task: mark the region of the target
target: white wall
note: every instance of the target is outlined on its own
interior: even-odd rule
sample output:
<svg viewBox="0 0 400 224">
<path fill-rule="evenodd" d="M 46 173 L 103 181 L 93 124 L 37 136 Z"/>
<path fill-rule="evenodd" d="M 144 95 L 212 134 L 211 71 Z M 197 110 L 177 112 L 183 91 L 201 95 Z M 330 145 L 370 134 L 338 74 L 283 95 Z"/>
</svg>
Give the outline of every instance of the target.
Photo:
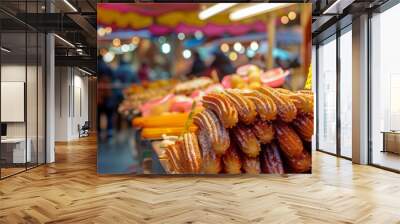
<svg viewBox="0 0 400 224">
<path fill-rule="evenodd" d="M 26 110 L 27 120 L 23 122 L 7 122 L 7 137 L 12 138 L 25 138 L 25 134 L 29 140 L 30 144 L 32 158 L 32 162 L 36 162 L 37 157 L 39 159 L 38 163 L 44 163 L 45 144 L 44 133 L 45 135 L 44 127 L 45 123 L 44 116 L 44 92 L 45 94 L 44 85 L 44 75 L 41 67 L 32 66 L 28 65 L 27 67 L 23 64 L 3 64 L 1 67 L 1 81 L 26 82 L 26 89 L 27 93 L 26 98 L 26 107 L 22 108 L 22 110 Z M 1 108 L 1 110 L 10 110 L 10 108 Z"/>
<path fill-rule="evenodd" d="M 88 121 L 88 78 L 81 72 L 78 69 L 70 67 L 56 67 L 56 78 L 55 109 L 55 124 L 56 126 L 55 141 L 70 141 L 79 137 L 78 128 L 78 124 L 83 125 L 85 121 Z"/>
</svg>

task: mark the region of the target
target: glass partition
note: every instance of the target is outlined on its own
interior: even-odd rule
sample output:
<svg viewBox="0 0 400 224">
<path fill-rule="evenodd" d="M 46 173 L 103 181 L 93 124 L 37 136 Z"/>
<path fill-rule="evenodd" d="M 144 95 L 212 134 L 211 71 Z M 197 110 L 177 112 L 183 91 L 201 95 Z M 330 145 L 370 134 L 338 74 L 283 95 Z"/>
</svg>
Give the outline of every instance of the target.
<svg viewBox="0 0 400 224">
<path fill-rule="evenodd" d="M 1 143 L 2 169 L 2 178 L 26 170 L 26 162 L 31 162 L 31 153 L 30 142 L 27 143 L 26 107 L 27 73 L 26 58 L 27 60 L 26 35 L 25 31 L 20 32 L 2 32 L 1 37 L 2 54 L 1 61 L 1 104 L 0 108 L 1 112 L 2 136 Z"/>
<path fill-rule="evenodd" d="M 345 157 L 350 158 L 352 157 L 352 35 L 351 26 L 344 30 L 340 37 L 340 129 L 340 137 L 341 141 L 340 154 Z"/>
<path fill-rule="evenodd" d="M 337 94 L 336 87 L 336 37 L 333 36 L 319 46 L 318 51 L 318 99 L 318 109 L 317 107 L 318 115 L 318 144 L 317 149 L 331 153 L 336 153 L 336 134 L 337 130 L 336 119 L 336 98 Z"/>
<path fill-rule="evenodd" d="M 45 162 L 45 70 L 44 68 L 46 55 L 45 50 L 45 35 L 36 30 L 15 17 L 11 14 L 0 12 L 0 83 L 0 94 L 1 92 L 0 103 L 1 140 L 0 149 L 0 179 L 4 178 L 36 166 Z M 10 10 L 14 10 L 19 17 L 26 15 L 25 12 L 34 13 L 40 11 L 39 5 L 44 3 L 41 1 L 31 1 L 27 7 L 27 1 L 0 1 L 0 7 L 5 7 Z"/>
<path fill-rule="evenodd" d="M 400 4 L 399 4 L 382 13 L 374 15 L 371 19 L 371 42 L 371 63 L 372 67 L 371 78 L 371 109 L 370 113 L 371 119 L 370 132 L 372 144 L 371 155 L 371 160 L 372 164 L 395 170 L 400 171 L 400 101 L 398 96 L 400 95 L 400 69 L 398 59 L 398 54 L 400 51 L 400 46 L 398 42 L 400 38 L 400 33 L 393 27 L 397 27 L 400 20 Z"/>
</svg>

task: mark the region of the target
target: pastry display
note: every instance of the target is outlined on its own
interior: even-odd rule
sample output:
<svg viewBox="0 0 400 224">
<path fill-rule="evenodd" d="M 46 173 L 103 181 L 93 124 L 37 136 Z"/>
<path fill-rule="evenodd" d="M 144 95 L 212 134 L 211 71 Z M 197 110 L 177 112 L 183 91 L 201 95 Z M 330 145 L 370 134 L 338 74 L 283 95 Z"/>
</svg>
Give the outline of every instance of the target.
<svg viewBox="0 0 400 224">
<path fill-rule="evenodd" d="M 164 118 L 156 116 L 145 118 L 135 119 L 134 124 L 143 127 L 142 133 L 152 136 L 159 135 L 162 130 L 180 132 L 173 143 L 168 145 L 165 155 L 169 162 L 170 173 L 237 174 L 246 173 L 250 174 L 269 173 L 273 174 L 296 173 L 308 173 L 311 169 L 311 155 L 308 146 L 313 134 L 313 111 L 306 109 L 312 104 L 312 93 L 304 91 L 293 92 L 283 89 L 273 89 L 269 87 L 262 87 L 256 90 L 246 90 L 230 89 L 207 93 L 200 99 L 202 103 L 202 109 L 197 109 L 193 106 L 191 113 L 182 113 L 178 115 L 169 115 Z"/>
<path fill-rule="evenodd" d="M 240 121 L 245 124 L 251 124 L 255 119 L 257 114 L 255 104 L 249 99 L 245 97 L 237 90 L 230 89 L 225 91 L 221 94 L 223 94 L 228 98 L 230 102 L 235 108 L 238 114 L 239 121 Z"/>
<path fill-rule="evenodd" d="M 228 98 L 223 94 L 219 93 L 212 93 L 205 95 L 202 100 L 203 106 L 208 109 L 212 110 L 218 117 L 221 121 L 224 127 L 226 128 L 230 128 L 236 125 L 238 121 L 238 115 L 237 111 L 234 106 L 230 102 Z"/>
<path fill-rule="evenodd" d="M 241 91 L 242 96 L 243 95 L 254 103 L 256 110 L 256 111 L 261 119 L 265 121 L 268 120 L 275 120 L 277 115 L 277 109 L 276 105 L 273 100 L 269 97 L 257 91 L 247 90 L 243 91 Z"/>
<path fill-rule="evenodd" d="M 170 80 L 160 80 L 149 82 L 142 83 L 141 85 L 137 84 L 133 84 L 130 86 L 124 89 L 123 94 L 124 99 L 121 103 L 118 108 L 118 112 L 123 115 L 127 117 L 132 116 L 137 113 L 140 107 L 145 103 L 157 98 L 161 98 L 167 95 L 176 84 L 177 80 L 172 79 Z"/>
<path fill-rule="evenodd" d="M 253 158 L 258 156 L 261 149 L 260 144 L 257 138 L 253 132 L 250 128 L 240 124 L 236 126 L 236 127 L 232 129 L 232 134 L 235 139 L 237 144 L 243 153 L 247 155 L 249 157 Z"/>
<path fill-rule="evenodd" d="M 263 173 L 280 174 L 281 174 L 285 173 L 282 160 L 280 154 L 280 150 L 277 144 L 276 143 L 272 143 L 264 146 L 261 153 L 260 157 L 261 167 Z"/>
<path fill-rule="evenodd" d="M 257 90 L 266 95 L 272 99 L 275 103 L 277 107 L 278 115 L 281 120 L 285 122 L 290 122 L 296 118 L 297 113 L 297 109 L 296 107 L 286 94 L 282 94 L 272 88 L 268 87 L 262 87 Z"/>
<path fill-rule="evenodd" d="M 273 139 L 275 135 L 275 130 L 273 127 L 272 123 L 267 121 L 263 121 L 259 119 L 257 121 L 253 123 L 252 128 L 253 133 L 254 133 L 260 142 L 260 143 L 265 144 L 270 143 Z"/>
<path fill-rule="evenodd" d="M 222 125 L 220 121 L 214 113 L 210 110 L 207 109 L 199 113 L 194 116 L 193 121 L 200 129 L 206 133 L 210 141 L 212 148 L 215 152 L 215 154 L 220 155 L 224 154 L 230 143 L 229 133 Z"/>
<path fill-rule="evenodd" d="M 177 84 L 172 91 L 176 94 L 190 95 L 193 91 L 201 89 L 205 89 L 209 86 L 213 84 L 213 80 L 207 77 L 200 77 L 202 78 L 197 78 L 187 81 Z"/>
<path fill-rule="evenodd" d="M 240 174 L 241 172 L 242 163 L 240 155 L 238 150 L 235 144 L 230 144 L 230 146 L 225 153 L 222 158 L 223 163 L 224 165 L 224 169 L 227 174 Z"/>
<path fill-rule="evenodd" d="M 235 74 L 225 76 L 221 81 L 222 85 L 226 88 L 245 89 L 256 89 L 262 86 L 267 86 L 275 88 L 283 86 L 285 82 L 286 77 L 290 74 L 289 70 L 284 70 L 281 68 L 275 68 L 265 71 L 261 69 L 257 66 L 252 64 L 248 64 L 242 66 L 238 68 Z"/>
</svg>

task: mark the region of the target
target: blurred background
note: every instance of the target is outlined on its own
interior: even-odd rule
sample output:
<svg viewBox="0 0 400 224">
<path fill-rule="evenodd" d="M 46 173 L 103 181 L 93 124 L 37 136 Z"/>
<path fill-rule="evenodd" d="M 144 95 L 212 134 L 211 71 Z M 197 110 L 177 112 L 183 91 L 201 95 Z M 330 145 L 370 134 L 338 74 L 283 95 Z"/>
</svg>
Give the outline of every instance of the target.
<svg viewBox="0 0 400 224">
<path fill-rule="evenodd" d="M 130 120 L 134 114 L 128 117 L 116 112 L 124 98 L 125 91 L 133 85 L 138 88 L 147 87 L 151 82 L 160 91 L 173 80 L 182 81 L 202 76 L 210 77 L 217 81 L 222 81 L 225 76 L 235 74 L 240 66 L 251 64 L 256 65 L 260 70 L 267 71 L 277 68 L 287 71 L 280 86 L 294 90 L 304 88 L 311 61 L 311 4 L 267 3 L 211 3 L 169 4 L 149 3 L 140 4 L 118 3 L 99 3 L 97 8 L 98 84 L 99 135 L 100 149 L 104 146 L 103 155 L 99 154 L 99 172 L 137 172 L 135 157 L 136 152 L 127 158 L 121 151 L 127 145 L 127 152 L 132 153 L 131 149 L 138 147 L 135 142 L 123 136 L 134 136 L 130 131 Z M 104 148 L 118 147 L 120 151 L 114 154 Z M 169 80 L 162 83 L 155 80 Z M 116 154 L 122 158 L 114 158 Z"/>
</svg>

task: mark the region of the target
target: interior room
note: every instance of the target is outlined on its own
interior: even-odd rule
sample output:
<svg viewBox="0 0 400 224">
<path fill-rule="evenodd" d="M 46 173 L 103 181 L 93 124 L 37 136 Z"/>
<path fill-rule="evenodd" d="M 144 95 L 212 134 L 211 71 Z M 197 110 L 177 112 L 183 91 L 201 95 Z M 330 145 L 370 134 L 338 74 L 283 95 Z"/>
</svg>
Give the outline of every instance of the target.
<svg viewBox="0 0 400 224">
<path fill-rule="evenodd" d="M 400 5 L 397 5 L 392 8 L 380 14 L 374 14 L 371 20 L 372 39 L 371 50 L 373 52 L 371 60 L 372 61 L 371 76 L 372 80 L 371 91 L 371 125 L 372 155 L 371 162 L 379 166 L 387 167 L 391 169 L 400 170 L 400 162 L 399 145 L 400 141 L 399 137 L 400 121 L 400 104 L 396 97 L 399 93 L 400 89 L 400 81 L 399 70 L 395 64 L 395 53 L 399 50 L 397 44 L 393 44 L 399 34 L 390 29 L 394 21 L 399 18 Z"/>
<path fill-rule="evenodd" d="M 268 7 L 259 1 L 249 1 L 249 5 L 215 2 L 201 3 L 193 2 L 191 7 L 150 1 L 74 0 L 1 0 L 0 5 L 0 115 L 1 134 L 0 155 L 0 223 L 324 223 L 400 223 L 400 193 L 400 102 L 396 97 L 400 91 L 400 74 L 396 58 L 400 51 L 398 25 L 400 18 L 400 3 L 396 0 L 353 0 L 269 1 Z M 191 81 L 185 75 L 192 72 L 196 50 L 202 58 L 211 45 L 222 52 L 233 67 L 235 76 L 240 66 L 256 61 L 263 72 L 278 66 L 287 68 L 290 73 L 269 73 L 272 77 L 282 75 L 277 86 L 300 92 L 307 87 L 313 105 L 307 115 L 314 118 L 308 123 L 308 146 L 311 169 L 297 173 L 283 173 L 282 169 L 295 167 L 287 156 L 283 167 L 251 174 L 243 166 L 239 167 L 240 174 L 228 174 L 222 156 L 214 156 L 224 164 L 217 175 L 210 174 L 154 175 L 146 171 L 165 170 L 151 139 L 144 139 L 138 118 L 144 111 L 130 110 L 171 94 L 167 83 Z M 175 127 L 148 134 L 167 141 L 184 142 L 183 134 L 199 127 L 190 123 L 196 105 L 192 103 L 187 107 L 177 107 L 178 112 L 186 113 L 184 119 L 160 119 L 163 124 L 180 123 L 179 129 Z M 244 26 L 230 28 L 235 22 L 229 15 L 249 6 L 256 7 L 245 15 Z M 241 78 L 241 91 L 260 91 L 265 79 L 256 79 L 255 89 L 250 89 L 250 80 Z M 275 164 L 279 155 L 285 155 L 281 145 L 294 143 L 277 139 L 278 154 L 264 156 Z M 272 121 L 273 127 L 290 123 L 302 144 L 306 133 L 289 122 Z M 119 104 L 127 97 L 120 90 L 128 86 L 131 99 L 141 97 L 138 104 Z M 121 81 L 126 74 L 137 74 L 139 81 L 133 85 Z M 170 104 L 164 104 L 149 112 L 164 114 Z M 221 120 L 208 115 L 207 124 L 216 127 Z M 307 19 L 296 4 L 312 8 Z M 299 30 L 310 19 L 309 36 Z M 255 18 L 262 20 L 256 28 L 246 29 Z M 217 34 L 208 36 L 211 29 L 203 29 L 204 23 L 218 30 Z M 214 83 L 225 88 L 215 73 L 210 73 Z M 218 130 L 202 138 L 206 143 L 223 129 Z M 309 50 L 297 48 L 310 38 Z M 115 103 L 105 104 L 102 99 L 114 96 Z M 116 136 L 112 127 L 128 131 Z M 116 72 L 123 58 L 129 62 Z M 212 66 L 211 58 L 204 62 L 206 69 Z M 110 107 L 118 111 L 119 117 L 110 114 Z M 221 26 L 217 20 L 222 14 L 226 17 Z M 142 95 L 151 86 L 157 91 Z M 144 58 L 152 58 L 146 66 L 141 63 Z M 161 11 L 160 19 L 148 19 Z M 175 134 L 176 138 L 166 138 L 167 132 Z M 180 21 L 192 22 L 191 26 L 181 25 Z M 163 17 L 164 10 L 174 14 Z M 198 90 L 197 82 L 189 91 Z M 106 80 L 100 74 L 109 72 Z M 240 150 L 240 161 L 246 158 Z M 171 24 L 180 26 L 179 33 Z M 100 8 L 99 3 L 111 5 Z M 285 90 L 274 88 L 273 93 Z M 310 61 L 304 62 L 308 52 Z M 295 32 L 284 32 L 291 27 Z M 162 77 L 175 77 L 175 81 Z M 104 14 L 105 8 L 113 11 Z M 99 143 L 105 143 L 100 150 Z"/>
<path fill-rule="evenodd" d="M 9 176 L 43 164 L 45 161 L 45 119 L 44 113 L 45 107 L 45 76 L 44 71 L 45 61 L 44 52 L 45 38 L 44 34 L 40 33 L 35 29 L 16 23 L 11 31 L 8 27 L 2 26 L 1 37 L 1 111 L 1 178 Z M 11 19 L 6 13 L 0 12 L 3 21 Z"/>
</svg>

